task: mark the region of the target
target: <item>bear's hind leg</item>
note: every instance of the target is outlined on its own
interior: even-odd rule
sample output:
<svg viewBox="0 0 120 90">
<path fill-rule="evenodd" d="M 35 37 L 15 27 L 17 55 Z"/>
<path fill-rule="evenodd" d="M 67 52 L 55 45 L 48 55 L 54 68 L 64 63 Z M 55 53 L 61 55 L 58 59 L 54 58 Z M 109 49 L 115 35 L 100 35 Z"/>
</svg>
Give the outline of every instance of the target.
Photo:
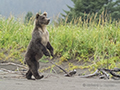
<svg viewBox="0 0 120 90">
<path fill-rule="evenodd" d="M 42 75 L 41 77 L 38 72 L 39 66 L 39 62 L 34 58 L 36 57 L 32 58 L 30 58 L 32 59 L 27 62 L 28 61 L 26 61 L 29 67 L 31 72 L 32 72 L 32 74 L 35 78 L 36 79 L 41 79 L 45 76 Z"/>
<path fill-rule="evenodd" d="M 32 76 L 32 72 L 30 70 L 30 68 L 26 74 L 26 78 L 29 79 L 33 79 L 31 78 Z"/>
</svg>

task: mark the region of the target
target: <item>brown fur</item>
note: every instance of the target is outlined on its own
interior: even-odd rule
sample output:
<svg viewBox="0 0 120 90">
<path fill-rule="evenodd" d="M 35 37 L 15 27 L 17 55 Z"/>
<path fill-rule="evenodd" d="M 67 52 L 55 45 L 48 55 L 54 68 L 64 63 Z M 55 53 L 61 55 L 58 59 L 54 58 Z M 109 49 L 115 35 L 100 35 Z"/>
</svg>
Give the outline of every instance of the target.
<svg viewBox="0 0 120 90">
<path fill-rule="evenodd" d="M 53 48 L 50 43 L 49 40 L 49 34 L 46 28 L 46 25 L 48 25 L 50 20 L 51 19 L 47 18 L 47 14 L 46 12 L 41 15 L 37 14 L 36 13 L 35 27 L 32 33 L 32 38 L 28 46 L 25 56 L 25 61 L 27 64 L 29 68 L 28 72 L 26 73 L 26 77 L 27 79 L 31 79 L 32 74 L 36 79 L 40 79 L 43 78 L 43 74 L 41 77 L 38 72 L 39 64 L 38 60 L 41 58 L 42 58 L 43 54 L 47 56 L 51 56 L 50 55 L 48 51 L 49 50 L 51 54 L 52 57 L 53 55 Z"/>
</svg>

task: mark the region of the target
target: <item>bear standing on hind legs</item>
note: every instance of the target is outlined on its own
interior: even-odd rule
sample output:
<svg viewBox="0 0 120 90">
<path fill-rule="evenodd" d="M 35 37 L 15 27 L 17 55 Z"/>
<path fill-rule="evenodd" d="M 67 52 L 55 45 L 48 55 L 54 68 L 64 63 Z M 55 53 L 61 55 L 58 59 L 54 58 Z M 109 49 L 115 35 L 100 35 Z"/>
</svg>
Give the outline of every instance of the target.
<svg viewBox="0 0 120 90">
<path fill-rule="evenodd" d="M 28 46 L 25 56 L 25 63 L 28 65 L 29 69 L 27 73 L 26 74 L 26 78 L 28 79 L 32 79 L 31 76 L 32 78 L 32 74 L 35 78 L 36 79 L 40 79 L 44 77 L 43 74 L 41 77 L 38 72 L 39 67 L 39 63 L 38 61 L 41 57 L 42 59 L 43 53 L 46 56 L 50 56 L 50 54 L 49 53 L 50 51 L 52 57 L 53 55 L 53 48 L 50 43 L 49 40 L 49 34 L 46 28 L 46 25 L 48 25 L 50 21 L 50 20 L 51 19 L 47 18 L 47 14 L 45 11 L 42 15 L 36 14 L 35 25 L 35 27 L 32 33 L 32 38 Z M 49 51 L 48 53 L 48 49 Z"/>
</svg>

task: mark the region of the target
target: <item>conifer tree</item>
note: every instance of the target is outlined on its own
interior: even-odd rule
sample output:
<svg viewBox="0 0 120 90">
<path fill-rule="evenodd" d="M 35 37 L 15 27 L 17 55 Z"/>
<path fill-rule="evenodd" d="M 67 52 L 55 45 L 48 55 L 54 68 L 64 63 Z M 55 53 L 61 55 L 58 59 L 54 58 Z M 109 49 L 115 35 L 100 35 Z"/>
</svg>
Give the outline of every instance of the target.
<svg viewBox="0 0 120 90">
<path fill-rule="evenodd" d="M 120 0 L 112 1 L 114 0 L 109 0 L 108 4 L 106 5 L 105 6 L 106 11 L 107 9 L 107 13 L 111 15 L 112 19 L 118 20 L 119 18 L 120 20 Z"/>
<path fill-rule="evenodd" d="M 29 21 L 33 15 L 33 13 L 32 12 L 28 12 L 25 17 L 25 21 L 24 22 L 25 24 L 29 22 Z"/>
<path fill-rule="evenodd" d="M 74 2 L 74 7 L 71 7 L 67 5 L 67 7 L 71 10 L 69 11 L 65 11 L 64 9 L 64 11 L 66 14 L 67 15 L 61 14 L 66 20 L 67 17 L 67 22 L 69 22 L 73 19 L 78 19 L 80 17 L 83 19 L 81 20 L 87 19 L 88 14 L 92 16 L 94 13 L 94 16 L 97 12 L 97 16 L 96 16 L 98 20 L 100 14 L 104 11 L 102 10 L 107 11 L 107 14 L 111 14 L 111 16 L 113 19 L 117 19 L 120 18 L 120 0 L 112 1 L 114 0 L 72 0 L 73 4 Z"/>
</svg>

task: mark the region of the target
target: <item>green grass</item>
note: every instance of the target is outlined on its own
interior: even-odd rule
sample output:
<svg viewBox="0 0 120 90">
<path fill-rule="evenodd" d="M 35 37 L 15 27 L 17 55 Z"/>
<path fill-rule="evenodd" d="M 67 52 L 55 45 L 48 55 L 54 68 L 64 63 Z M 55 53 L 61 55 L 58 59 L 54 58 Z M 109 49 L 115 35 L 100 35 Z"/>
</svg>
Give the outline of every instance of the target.
<svg viewBox="0 0 120 90">
<path fill-rule="evenodd" d="M 63 25 L 63 24 L 60 25 L 56 27 L 51 25 L 50 24 L 47 28 L 49 32 L 50 36 L 50 41 L 53 47 L 54 47 L 55 55 L 60 57 L 62 61 L 67 60 L 75 60 L 80 61 L 77 63 L 84 63 L 84 65 L 82 65 L 82 68 L 86 68 L 93 69 L 107 67 L 109 68 L 120 67 L 120 41 L 120 22 L 113 22 L 112 25 L 110 21 L 105 21 L 101 20 L 100 23 L 96 23 L 93 18 L 90 23 L 87 23 L 87 20 L 84 24 L 80 19 L 78 24 L 71 24 L 71 23 Z M 26 27 L 20 20 L 16 20 L 14 17 L 10 17 L 7 19 L 0 17 L 0 60 L 11 61 L 18 61 L 22 63 L 24 58 L 24 53 L 31 38 L 31 33 L 34 27 L 35 26 L 28 24 Z M 71 64 L 70 68 L 80 68 L 77 66 L 75 66 Z"/>
<path fill-rule="evenodd" d="M 70 24 L 72 25 L 68 25 L 62 26 L 62 25 L 56 28 L 54 28 L 50 31 L 51 37 L 51 41 L 53 46 L 54 46 L 56 54 L 59 55 L 60 55 L 66 59 L 76 59 L 80 61 L 91 63 L 92 63 L 92 66 L 97 67 L 106 67 L 107 65 L 107 63 L 109 63 L 109 67 L 114 68 L 112 67 L 116 67 L 116 62 L 119 62 L 120 46 L 120 31 L 119 24 L 117 25 L 113 24 L 99 25 L 96 24 L 92 26 L 92 25 L 88 27 L 86 26 L 74 25 Z"/>
<path fill-rule="evenodd" d="M 32 25 L 26 26 L 19 21 L 21 20 L 15 20 L 15 18 L 11 16 L 12 17 L 10 17 L 7 19 L 6 19 L 2 17 L 0 17 L 0 54 L 1 52 L 0 60 L 4 60 L 17 61 L 22 61 L 23 57 L 22 53 L 25 51 L 28 44 L 30 40 L 31 36 L 31 34 L 33 27 Z"/>
</svg>

